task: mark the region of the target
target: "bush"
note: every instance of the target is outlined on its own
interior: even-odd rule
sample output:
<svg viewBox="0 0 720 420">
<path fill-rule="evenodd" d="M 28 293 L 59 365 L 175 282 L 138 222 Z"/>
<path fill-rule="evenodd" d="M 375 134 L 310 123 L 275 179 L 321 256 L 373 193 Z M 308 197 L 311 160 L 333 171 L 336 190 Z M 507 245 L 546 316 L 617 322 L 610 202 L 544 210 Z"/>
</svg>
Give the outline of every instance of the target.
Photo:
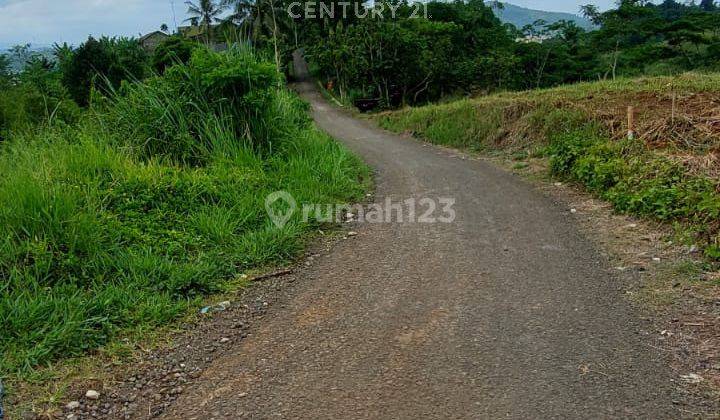
<svg viewBox="0 0 720 420">
<path fill-rule="evenodd" d="M 144 51 L 136 40 L 124 38 L 102 38 L 98 41 L 91 37 L 87 41 L 70 53 L 61 56 L 62 81 L 72 97 L 80 106 L 87 106 L 89 102 L 91 89 L 94 87 L 104 91 L 107 87 L 118 88 L 123 80 L 141 80 L 146 76 L 148 67 L 148 59 Z"/>
<path fill-rule="evenodd" d="M 176 64 L 187 64 L 192 56 L 192 52 L 198 47 L 198 44 L 181 36 L 173 36 L 166 40 L 158 46 L 152 58 L 152 64 L 154 69 L 161 74 L 169 67 Z"/>
<path fill-rule="evenodd" d="M 712 257 L 717 225 L 716 221 L 720 218 L 720 196 L 717 192 L 718 185 L 709 179 L 687 174 L 681 165 L 660 157 L 651 155 L 637 149 L 637 143 L 613 142 L 595 133 L 577 130 L 571 133 L 554 136 L 548 150 L 552 174 L 578 181 L 603 198 L 611 202 L 617 211 L 645 216 L 664 221 L 680 221 L 693 226 L 700 235 L 700 239 L 709 245 L 707 255 Z"/>
<path fill-rule="evenodd" d="M 177 65 L 169 68 L 163 77 L 155 77 L 141 83 L 126 84 L 113 98 L 110 107 L 98 115 L 102 125 L 114 127 L 117 140 L 136 149 L 144 158 L 163 157 L 194 165 L 201 164 L 209 157 L 219 135 L 226 136 L 236 143 L 251 145 L 259 150 L 268 150 L 272 144 L 281 138 L 283 128 L 298 122 L 282 120 L 283 114 L 278 113 L 277 96 L 279 77 L 272 64 L 259 61 L 250 50 L 232 50 L 220 55 L 202 47 L 196 50 L 187 65 Z"/>
<path fill-rule="evenodd" d="M 9 137 L 12 132 L 32 128 L 47 122 L 69 124 L 76 122 L 80 118 L 81 110 L 69 97 L 67 90 L 61 85 L 59 72 L 52 68 L 46 68 L 38 63 L 31 62 L 22 73 L 14 77 L 12 82 L 8 81 L 0 96 L 0 140 Z"/>
</svg>

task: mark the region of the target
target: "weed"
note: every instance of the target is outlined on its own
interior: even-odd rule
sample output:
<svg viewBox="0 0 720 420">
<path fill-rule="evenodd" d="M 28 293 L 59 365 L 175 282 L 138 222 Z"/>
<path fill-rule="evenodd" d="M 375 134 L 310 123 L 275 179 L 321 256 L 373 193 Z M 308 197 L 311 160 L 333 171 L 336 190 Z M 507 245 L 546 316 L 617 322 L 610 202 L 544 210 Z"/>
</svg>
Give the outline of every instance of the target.
<svg viewBox="0 0 720 420">
<path fill-rule="evenodd" d="M 301 202 L 346 202 L 362 198 L 367 169 L 349 152 L 308 124 L 307 106 L 280 86 L 273 65 L 258 60 L 249 50 L 239 50 L 220 55 L 199 48 L 188 63 L 172 66 L 161 76 L 125 85 L 108 98 L 99 98 L 76 125 L 51 125 L 32 131 L 14 133 L 0 149 L 0 231 L 0 375 L 31 379 L 37 366 L 46 366 L 60 359 L 82 355 L 99 347 L 118 348 L 116 337 L 165 325 L 195 306 L 205 295 L 226 290 L 242 272 L 270 265 L 283 264 L 298 255 L 312 226 L 296 219 L 281 229 L 275 228 L 264 211 L 264 198 L 274 190 L 287 190 Z"/>
</svg>

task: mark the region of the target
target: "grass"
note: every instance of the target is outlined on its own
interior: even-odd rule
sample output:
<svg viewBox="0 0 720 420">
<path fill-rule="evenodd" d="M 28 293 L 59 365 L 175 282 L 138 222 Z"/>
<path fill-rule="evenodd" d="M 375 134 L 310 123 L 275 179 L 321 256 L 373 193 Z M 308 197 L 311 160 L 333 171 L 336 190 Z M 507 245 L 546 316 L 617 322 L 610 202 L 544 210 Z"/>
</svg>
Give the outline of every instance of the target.
<svg viewBox="0 0 720 420">
<path fill-rule="evenodd" d="M 98 98 L 77 124 L 39 127 L 30 131 L 14 132 L 0 147 L 0 264 L 0 375 L 11 383 L 38 378 L 33 374 L 68 359 L 118 345 L 118 338 L 163 327 L 197 307 L 206 296 L 223 292 L 237 284 L 240 276 L 250 270 L 287 263 L 297 256 L 318 222 L 303 223 L 298 213 L 281 229 L 272 224 L 265 211 L 265 196 L 280 189 L 290 192 L 298 202 L 350 202 L 363 198 L 369 173 L 366 167 L 345 149 L 312 126 L 307 116 L 307 106 L 280 85 L 273 65 L 258 59 L 249 51 L 234 50 L 222 55 L 200 49 L 188 65 L 176 65 L 162 76 L 125 86 L 110 98 Z"/>
<path fill-rule="evenodd" d="M 581 183 L 590 191 L 613 204 L 618 211 L 676 224 L 689 233 L 688 237 L 702 246 L 709 259 L 720 260 L 720 181 L 715 154 L 720 148 L 720 138 L 711 115 L 716 106 L 713 97 L 720 89 L 720 74 L 688 74 L 677 77 L 623 79 L 613 82 L 584 83 L 557 88 L 515 93 L 507 93 L 379 114 L 374 116 L 382 127 L 397 132 L 407 132 L 437 144 L 489 153 L 499 151 L 514 156 L 545 156 L 553 175 Z M 631 104 L 639 110 L 637 133 L 640 140 L 626 140 L 625 110 Z"/>
<path fill-rule="evenodd" d="M 695 292 L 695 296 L 702 295 L 702 289 L 710 289 L 718 286 L 710 282 L 703 281 L 702 276 L 705 268 L 703 264 L 696 261 L 688 260 L 682 260 L 678 262 L 664 263 L 657 268 L 655 275 L 647 277 L 644 287 L 635 293 L 636 300 L 656 309 L 664 309 L 676 304 L 683 305 L 683 288 L 693 288 Z"/>
</svg>

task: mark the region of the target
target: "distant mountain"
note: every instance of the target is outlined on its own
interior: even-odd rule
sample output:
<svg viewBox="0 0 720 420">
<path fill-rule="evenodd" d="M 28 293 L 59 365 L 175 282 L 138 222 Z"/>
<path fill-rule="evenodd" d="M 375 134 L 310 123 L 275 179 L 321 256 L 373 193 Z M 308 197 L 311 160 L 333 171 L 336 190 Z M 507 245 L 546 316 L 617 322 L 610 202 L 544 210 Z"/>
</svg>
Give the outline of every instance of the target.
<svg viewBox="0 0 720 420">
<path fill-rule="evenodd" d="M 520 29 L 526 25 L 531 24 L 538 20 L 543 20 L 549 23 L 554 23 L 563 20 L 575 22 L 579 26 L 586 29 L 592 29 L 593 25 L 590 21 L 578 15 L 568 13 L 543 11 L 530 9 L 507 3 L 501 3 L 505 8 L 500 8 L 495 5 L 492 6 L 495 13 L 503 22 L 512 24 Z"/>
</svg>

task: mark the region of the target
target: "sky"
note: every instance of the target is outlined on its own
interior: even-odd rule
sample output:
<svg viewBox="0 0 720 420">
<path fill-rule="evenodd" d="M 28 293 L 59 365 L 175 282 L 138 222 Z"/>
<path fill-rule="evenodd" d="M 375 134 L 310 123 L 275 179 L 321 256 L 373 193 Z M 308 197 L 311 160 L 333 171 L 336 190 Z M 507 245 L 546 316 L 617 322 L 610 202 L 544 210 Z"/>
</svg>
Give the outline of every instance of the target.
<svg viewBox="0 0 720 420">
<path fill-rule="evenodd" d="M 113 35 L 136 36 L 160 29 L 161 24 L 166 23 L 171 29 L 175 26 L 173 16 L 173 2 L 178 24 L 182 24 L 187 8 L 183 0 L 0 0 L 0 48 L 5 49 L 12 45 L 30 43 L 36 45 L 50 45 L 55 42 L 77 44 L 85 40 L 88 36 Z M 508 2 L 521 6 L 541 10 L 577 13 L 580 4 L 593 3 L 604 9 L 613 4 L 613 0 L 511 0 Z"/>
</svg>

